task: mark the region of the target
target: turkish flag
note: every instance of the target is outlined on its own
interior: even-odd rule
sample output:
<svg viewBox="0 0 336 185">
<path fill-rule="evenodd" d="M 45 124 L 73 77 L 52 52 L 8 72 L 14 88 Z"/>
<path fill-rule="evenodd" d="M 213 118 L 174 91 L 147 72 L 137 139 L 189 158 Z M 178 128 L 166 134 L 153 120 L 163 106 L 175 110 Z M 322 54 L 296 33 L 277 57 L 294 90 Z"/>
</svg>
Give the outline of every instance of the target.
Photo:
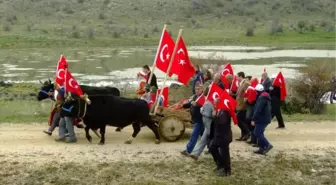
<svg viewBox="0 0 336 185">
<path fill-rule="evenodd" d="M 65 69 L 68 68 L 68 63 L 67 63 L 65 58 L 62 54 L 61 57 L 59 61 L 58 62 L 56 72 L 56 80 L 55 80 L 57 84 L 60 84 L 58 85 L 63 86 L 65 82 Z"/>
<path fill-rule="evenodd" d="M 222 91 L 222 94 L 221 94 L 219 103 L 217 104 L 216 109 L 221 109 L 229 112 L 229 113 L 233 120 L 235 126 L 236 125 L 238 124 L 238 120 L 235 112 L 237 104 L 237 102 L 231 97 L 227 91 Z"/>
<path fill-rule="evenodd" d="M 230 89 L 232 92 L 237 92 L 238 88 L 239 88 L 239 84 L 238 77 L 239 76 L 235 75 L 232 82 Z"/>
<path fill-rule="evenodd" d="M 255 102 L 256 100 L 257 94 L 257 90 L 256 92 L 255 87 L 251 86 L 249 86 L 244 93 L 244 98 L 247 98 L 248 103 L 251 104 Z"/>
<path fill-rule="evenodd" d="M 177 45 L 177 50 L 169 75 L 170 77 L 172 74 L 176 74 L 178 77 L 178 81 L 186 85 L 191 77 L 193 77 L 196 72 L 189 58 L 187 48 L 181 36 L 180 38 Z"/>
<path fill-rule="evenodd" d="M 183 105 L 184 104 L 188 102 L 189 100 L 189 98 L 185 98 L 187 99 L 184 99 L 171 106 L 170 105 L 170 109 L 177 110 L 182 109 Z"/>
<path fill-rule="evenodd" d="M 162 35 L 159 46 L 159 50 L 156 57 L 155 62 L 157 68 L 164 72 L 168 72 L 167 71 L 169 64 L 175 45 L 175 44 L 171 37 L 167 31 L 168 30 L 164 30 L 164 31 L 162 34 Z"/>
<path fill-rule="evenodd" d="M 163 103 L 164 107 L 168 107 L 168 93 L 169 95 L 168 87 L 164 87 L 163 90 L 162 99 L 163 97 Z M 159 96 L 161 92 L 161 89 L 158 89 L 157 94 Z"/>
<path fill-rule="evenodd" d="M 250 86 L 254 88 L 259 84 L 258 79 L 257 78 L 253 78 L 250 83 Z"/>
<path fill-rule="evenodd" d="M 203 106 L 205 102 L 205 97 L 203 93 L 202 95 L 197 98 L 195 102 L 202 106 Z"/>
<path fill-rule="evenodd" d="M 220 88 L 217 84 L 212 82 L 212 83 L 209 90 L 208 94 L 206 98 L 206 100 L 208 100 L 213 103 L 214 103 L 215 98 L 216 99 L 218 99 L 222 96 L 220 95 L 224 92 L 223 91 L 227 92 L 226 91 Z"/>
<path fill-rule="evenodd" d="M 68 69 L 65 69 L 66 74 L 65 79 L 65 90 L 69 92 L 73 93 L 79 96 L 83 95 L 83 92 L 78 84 L 78 83 L 72 75 Z"/>
<path fill-rule="evenodd" d="M 279 87 L 280 89 L 280 100 L 283 101 L 284 101 L 286 96 L 287 96 L 287 92 L 286 87 L 285 80 L 281 72 L 280 71 L 274 80 L 272 85 L 275 86 Z"/>
<path fill-rule="evenodd" d="M 234 74 L 233 69 L 230 63 L 227 63 L 224 68 L 222 72 L 221 73 L 221 79 L 224 84 L 225 89 L 229 89 L 229 83 L 225 77 L 227 76 L 225 75 L 231 74 L 233 76 Z"/>
<path fill-rule="evenodd" d="M 151 108 L 151 107 L 154 103 L 156 100 L 157 93 L 153 95 L 152 94 L 150 98 L 151 98 L 149 102 L 148 103 L 149 108 Z"/>
</svg>

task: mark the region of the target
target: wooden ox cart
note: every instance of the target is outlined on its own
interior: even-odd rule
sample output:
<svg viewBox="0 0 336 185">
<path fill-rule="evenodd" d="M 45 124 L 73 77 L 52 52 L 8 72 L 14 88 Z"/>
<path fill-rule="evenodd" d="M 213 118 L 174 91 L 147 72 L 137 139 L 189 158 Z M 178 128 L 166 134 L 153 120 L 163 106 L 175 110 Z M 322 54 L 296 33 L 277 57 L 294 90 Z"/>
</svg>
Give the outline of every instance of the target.
<svg viewBox="0 0 336 185">
<path fill-rule="evenodd" d="M 193 127 L 190 114 L 189 109 L 181 109 L 181 104 L 185 102 L 187 99 L 178 103 L 163 109 L 163 111 L 154 115 L 151 115 L 152 120 L 158 123 L 158 129 L 160 136 L 169 142 L 173 142 L 178 140 L 184 135 L 186 128 L 191 128 Z"/>
</svg>

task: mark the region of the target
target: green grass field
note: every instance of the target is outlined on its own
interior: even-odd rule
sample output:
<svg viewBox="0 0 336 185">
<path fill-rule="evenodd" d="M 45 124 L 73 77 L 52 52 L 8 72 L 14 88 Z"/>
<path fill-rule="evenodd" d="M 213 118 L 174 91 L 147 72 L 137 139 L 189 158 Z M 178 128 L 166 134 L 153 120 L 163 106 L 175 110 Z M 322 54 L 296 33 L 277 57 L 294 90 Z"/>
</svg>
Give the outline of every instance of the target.
<svg viewBox="0 0 336 185">
<path fill-rule="evenodd" d="M 187 45 L 259 45 L 274 46 L 280 48 L 324 48 L 331 49 L 335 48 L 334 10 L 335 2 L 331 0 L 305 1 L 297 1 L 285 0 L 281 1 L 255 0 L 216 0 L 212 1 L 202 0 L 186 0 L 164 1 L 141 0 L 138 4 L 131 0 L 73 0 L 69 1 L 61 0 L 32 1 L 28 3 L 24 0 L 16 0 L 12 1 L 0 1 L 0 22 L 2 26 L 0 30 L 0 48 L 53 48 L 134 46 L 157 45 L 163 24 L 167 24 L 174 40 L 181 26 L 185 29 L 183 35 Z M 253 35 L 249 37 L 245 36 L 247 29 L 252 29 Z"/>
<path fill-rule="evenodd" d="M 53 101 L 49 100 L 44 100 L 40 102 L 37 101 L 36 96 L 39 90 L 39 84 L 15 84 L 11 87 L 0 87 L 0 107 L 1 105 L 0 114 L 0 123 L 32 123 L 47 122 L 51 111 L 53 106 Z M 336 104 L 327 105 L 327 113 L 322 115 L 304 114 L 296 114 L 288 115 L 284 114 L 284 118 L 285 122 L 300 121 L 317 121 L 326 120 L 336 121 Z M 170 105 L 184 98 L 189 96 L 188 92 L 190 92 L 189 89 L 182 88 L 179 90 L 171 90 Z M 124 92 L 125 96 L 129 97 L 134 96 L 134 92 Z"/>
</svg>

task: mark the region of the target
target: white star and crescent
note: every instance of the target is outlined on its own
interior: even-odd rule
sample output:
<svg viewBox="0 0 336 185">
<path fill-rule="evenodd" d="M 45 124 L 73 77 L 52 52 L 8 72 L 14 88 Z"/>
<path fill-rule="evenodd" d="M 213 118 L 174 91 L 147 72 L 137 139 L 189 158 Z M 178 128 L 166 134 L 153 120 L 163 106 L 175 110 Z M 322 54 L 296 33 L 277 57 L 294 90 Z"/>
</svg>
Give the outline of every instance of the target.
<svg viewBox="0 0 336 185">
<path fill-rule="evenodd" d="M 77 90 L 78 86 L 78 85 L 75 84 L 75 87 L 72 82 L 76 81 L 72 78 L 71 78 L 68 83 L 69 83 L 69 86 L 73 88 L 76 88 Z"/>
<path fill-rule="evenodd" d="M 223 76 L 224 76 L 224 72 L 227 71 L 230 73 L 231 72 L 227 69 L 224 69 L 221 74 Z"/>
<path fill-rule="evenodd" d="M 214 92 L 212 96 L 213 100 L 218 99 L 219 98 L 219 94 L 216 92 Z"/>
<path fill-rule="evenodd" d="M 224 104 L 229 110 L 229 105 L 228 104 L 229 100 L 227 99 L 224 100 Z"/>
<path fill-rule="evenodd" d="M 166 55 L 166 59 L 162 58 L 164 57 L 163 51 L 164 52 L 167 47 L 168 50 L 168 44 L 165 44 L 162 49 L 160 53 L 160 58 L 161 62 L 165 62 L 165 60 L 168 60 L 170 56 L 170 55 L 168 52 Z"/>
<path fill-rule="evenodd" d="M 58 78 L 62 80 L 64 79 L 64 78 L 60 76 L 61 71 L 65 72 L 64 71 L 64 69 L 59 69 L 57 75 Z"/>
</svg>

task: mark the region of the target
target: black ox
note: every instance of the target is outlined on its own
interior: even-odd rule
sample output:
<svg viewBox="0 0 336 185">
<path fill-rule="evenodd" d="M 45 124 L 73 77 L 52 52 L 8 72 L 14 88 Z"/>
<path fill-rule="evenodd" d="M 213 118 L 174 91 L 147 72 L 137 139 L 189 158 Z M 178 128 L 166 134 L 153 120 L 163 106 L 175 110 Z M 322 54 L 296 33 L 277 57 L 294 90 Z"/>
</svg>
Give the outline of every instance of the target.
<svg viewBox="0 0 336 185">
<path fill-rule="evenodd" d="M 124 143 L 131 144 L 133 139 L 137 136 L 141 129 L 141 123 L 147 126 L 154 132 L 156 139 L 156 144 L 160 144 L 160 138 L 157 127 L 150 117 L 149 112 L 149 107 L 146 101 L 139 99 L 131 99 L 108 95 L 95 95 L 89 96 L 91 103 L 89 105 L 83 100 L 77 96 L 73 95 L 65 101 L 64 105 L 68 110 L 71 109 L 70 112 L 62 110 L 61 116 L 67 116 L 74 117 L 78 116 L 82 117 L 83 121 L 86 126 L 85 128 L 86 136 L 89 142 L 92 142 L 92 138 L 89 133 L 89 129 L 95 130 L 100 129 L 101 138 L 99 144 L 102 145 L 105 143 L 105 133 L 106 125 L 122 128 L 132 124 L 133 130 L 132 138 L 130 138 Z"/>
<path fill-rule="evenodd" d="M 117 88 L 113 87 L 96 87 L 92 86 L 80 85 L 80 87 L 84 93 L 90 96 L 91 95 L 109 95 L 120 96 L 120 92 Z M 37 95 L 37 100 L 40 101 L 49 98 L 53 99 L 53 97 L 51 97 L 47 94 L 50 92 L 54 92 L 55 91 L 54 87 L 54 83 L 52 83 L 50 79 L 49 80 L 44 82 L 43 84 L 40 80 L 40 82 L 42 85 L 42 86 L 38 94 Z"/>
<path fill-rule="evenodd" d="M 96 87 L 92 86 L 80 85 L 80 87 L 85 94 L 92 95 L 107 95 L 120 96 L 120 92 L 117 88 L 113 87 Z M 49 96 L 48 94 L 49 92 L 53 92 L 55 91 L 54 86 L 54 82 L 53 84 L 49 78 L 49 80 L 44 82 L 43 84 L 40 80 L 40 82 L 42 85 L 37 95 L 37 100 L 40 101 L 50 98 L 53 100 L 54 100 L 53 96 Z M 73 116 L 77 118 L 79 117 Z M 78 127 L 81 128 L 83 127 Z"/>
</svg>

